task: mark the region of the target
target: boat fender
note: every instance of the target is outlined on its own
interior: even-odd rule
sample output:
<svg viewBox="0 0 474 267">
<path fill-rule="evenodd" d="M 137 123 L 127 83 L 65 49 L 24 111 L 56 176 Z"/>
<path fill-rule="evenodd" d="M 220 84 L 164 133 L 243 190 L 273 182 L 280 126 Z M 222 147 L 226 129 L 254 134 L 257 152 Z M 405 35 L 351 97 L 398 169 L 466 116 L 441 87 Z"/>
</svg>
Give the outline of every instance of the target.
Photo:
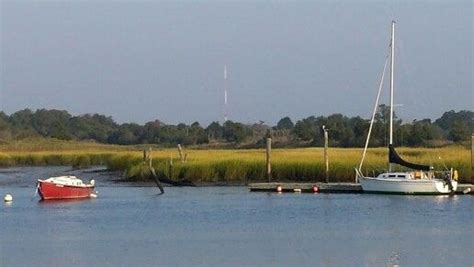
<svg viewBox="0 0 474 267">
<path fill-rule="evenodd" d="M 95 180 L 91 179 L 93 180 L 90 180 L 90 183 L 93 187 L 95 184 Z"/>
<path fill-rule="evenodd" d="M 279 193 L 283 192 L 281 191 L 283 190 L 281 185 L 278 185 L 276 189 L 277 192 Z"/>
</svg>

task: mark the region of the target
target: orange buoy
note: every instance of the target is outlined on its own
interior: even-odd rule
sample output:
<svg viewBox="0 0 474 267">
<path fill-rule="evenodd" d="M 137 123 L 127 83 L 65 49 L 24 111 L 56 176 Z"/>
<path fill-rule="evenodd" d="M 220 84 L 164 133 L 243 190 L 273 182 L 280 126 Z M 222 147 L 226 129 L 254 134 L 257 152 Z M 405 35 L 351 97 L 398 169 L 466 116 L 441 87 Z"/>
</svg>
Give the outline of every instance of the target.
<svg viewBox="0 0 474 267">
<path fill-rule="evenodd" d="M 283 189 L 282 190 L 282 186 L 278 185 L 280 186 L 277 186 L 276 191 L 277 189 L 277 192 L 281 193 Z"/>
<path fill-rule="evenodd" d="M 313 192 L 315 193 L 319 193 L 319 187 L 316 185 L 314 185 L 313 188 Z"/>
</svg>

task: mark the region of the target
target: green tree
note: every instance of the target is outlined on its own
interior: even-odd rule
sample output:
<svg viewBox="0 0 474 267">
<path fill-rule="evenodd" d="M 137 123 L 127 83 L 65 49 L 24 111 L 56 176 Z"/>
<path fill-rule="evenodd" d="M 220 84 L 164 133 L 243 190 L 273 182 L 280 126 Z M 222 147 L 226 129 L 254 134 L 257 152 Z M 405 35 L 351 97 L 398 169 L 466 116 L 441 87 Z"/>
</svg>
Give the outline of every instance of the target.
<svg viewBox="0 0 474 267">
<path fill-rule="evenodd" d="M 289 117 L 285 117 L 281 119 L 280 119 L 277 124 L 277 129 L 285 129 L 292 130 L 294 127 L 294 125 L 292 121 Z"/>
<path fill-rule="evenodd" d="M 362 147 L 364 146 L 366 141 L 368 130 L 370 125 L 370 121 L 360 118 L 362 117 L 357 116 L 357 117 L 350 118 L 349 122 L 349 126 L 352 130 L 354 136 L 352 141 L 351 146 Z"/>
<path fill-rule="evenodd" d="M 319 133 L 319 126 L 315 117 L 314 116 L 310 116 L 310 117 L 297 121 L 294 127 L 294 131 L 297 137 L 302 140 L 305 141 L 310 141 L 314 139 L 316 133 Z"/>
<path fill-rule="evenodd" d="M 454 142 L 470 140 L 471 136 L 474 131 L 474 124 L 473 122 L 474 112 L 465 110 L 462 110 L 458 112 L 451 110 L 443 114 L 441 118 L 437 119 L 435 122 L 440 128 L 444 130 L 450 140 L 454 141 Z"/>
<path fill-rule="evenodd" d="M 231 121 L 227 121 L 224 123 L 223 130 L 223 137 L 224 137 L 226 141 L 230 142 L 241 143 L 248 137 L 252 135 L 252 131 L 246 126 L 240 123 L 235 123 Z"/>
<path fill-rule="evenodd" d="M 108 143 L 126 145 L 128 145 L 140 143 L 140 139 L 142 134 L 143 134 L 143 127 L 139 125 L 132 123 L 125 123 L 121 125 L 109 135 L 108 139 Z"/>
<path fill-rule="evenodd" d="M 470 128 L 469 130 L 469 125 L 462 123 L 464 122 L 458 121 L 456 121 L 452 123 L 449 133 L 448 138 L 453 141 L 456 142 L 462 141 L 466 141 L 470 140 L 472 132 Z"/>
<path fill-rule="evenodd" d="M 11 115 L 10 114 L 9 121 L 12 126 L 12 131 L 14 136 L 19 139 L 40 135 L 34 130 L 32 122 L 33 120 L 33 112 L 29 109 L 25 109 L 16 112 Z"/>
<path fill-rule="evenodd" d="M 208 143 L 209 141 L 208 137 L 205 131 L 198 122 L 193 122 L 189 128 L 189 142 L 192 144 L 201 144 Z"/>
<path fill-rule="evenodd" d="M 8 140 L 12 138 L 12 132 L 11 128 L 12 128 L 11 124 L 9 122 L 9 118 L 4 112 L 0 112 L 0 141 L 4 141 Z"/>
<path fill-rule="evenodd" d="M 371 140 L 370 144 L 373 146 L 388 146 L 389 141 L 390 121 L 390 107 L 384 104 L 379 105 L 379 106 L 376 114 L 372 132 Z M 402 122 L 398 117 L 394 111 L 393 118 L 393 126 L 394 138 L 396 130 L 401 126 Z M 394 141 L 395 142 L 395 137 Z"/>
<path fill-rule="evenodd" d="M 50 110 L 43 109 L 39 109 L 34 113 L 31 121 L 34 129 L 41 135 L 45 137 L 50 137 L 67 140 L 71 139 L 71 135 L 69 131 L 68 124 L 69 120 L 71 119 L 71 115 L 67 111 L 54 109 Z"/>
<path fill-rule="evenodd" d="M 78 139 L 83 140 L 90 139 L 95 140 L 99 142 L 106 143 L 109 137 L 118 127 L 111 117 L 106 116 L 97 114 L 89 115 L 91 114 L 87 114 L 75 117 L 74 117 L 69 120 L 68 126 L 72 135 Z"/>
<path fill-rule="evenodd" d="M 218 123 L 220 122 L 212 122 L 206 129 L 205 131 L 209 138 L 210 139 L 221 139 L 223 136 L 223 127 Z"/>
</svg>

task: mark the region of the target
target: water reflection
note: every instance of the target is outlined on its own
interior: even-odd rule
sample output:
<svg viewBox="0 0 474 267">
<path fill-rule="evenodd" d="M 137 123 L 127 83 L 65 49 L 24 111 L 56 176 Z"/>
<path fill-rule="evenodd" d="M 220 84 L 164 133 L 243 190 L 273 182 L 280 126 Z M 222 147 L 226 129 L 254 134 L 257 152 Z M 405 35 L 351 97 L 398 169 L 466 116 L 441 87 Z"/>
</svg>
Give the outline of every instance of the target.
<svg viewBox="0 0 474 267">
<path fill-rule="evenodd" d="M 47 205 L 54 206 L 64 206 L 80 204 L 86 202 L 93 201 L 96 199 L 94 198 L 79 198 L 75 199 L 50 199 L 46 200 L 40 199 L 38 200 L 38 204 L 44 206 L 49 206 Z"/>
</svg>

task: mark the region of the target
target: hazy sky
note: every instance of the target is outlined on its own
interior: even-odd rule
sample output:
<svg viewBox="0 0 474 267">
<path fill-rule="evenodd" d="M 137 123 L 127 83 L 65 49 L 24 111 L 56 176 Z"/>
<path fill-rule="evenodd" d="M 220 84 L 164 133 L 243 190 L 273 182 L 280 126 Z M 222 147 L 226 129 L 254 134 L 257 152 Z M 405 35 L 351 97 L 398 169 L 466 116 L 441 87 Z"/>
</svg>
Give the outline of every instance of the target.
<svg viewBox="0 0 474 267">
<path fill-rule="evenodd" d="M 438 117 L 447 110 L 473 109 L 473 5 L 471 1 L 310 1 L 306 2 L 236 1 L 227 2 L 207 1 L 187 2 L 125 1 L 1 1 L 1 59 L 0 108 L 9 114 L 23 108 L 65 109 L 73 114 L 98 113 L 109 115 L 119 122 L 143 122 L 158 119 L 168 123 L 200 121 L 204 125 L 223 118 L 223 66 L 228 65 L 229 119 L 251 123 L 261 120 L 274 125 L 280 117 L 290 116 L 294 121 L 311 115 L 317 116 L 338 113 L 369 118 L 390 40 L 390 24 L 392 19 L 397 20 L 396 90 L 394 103 L 404 105 L 398 109 L 399 115 L 406 120 Z M 387 92 L 382 99 L 388 103 Z"/>
</svg>

